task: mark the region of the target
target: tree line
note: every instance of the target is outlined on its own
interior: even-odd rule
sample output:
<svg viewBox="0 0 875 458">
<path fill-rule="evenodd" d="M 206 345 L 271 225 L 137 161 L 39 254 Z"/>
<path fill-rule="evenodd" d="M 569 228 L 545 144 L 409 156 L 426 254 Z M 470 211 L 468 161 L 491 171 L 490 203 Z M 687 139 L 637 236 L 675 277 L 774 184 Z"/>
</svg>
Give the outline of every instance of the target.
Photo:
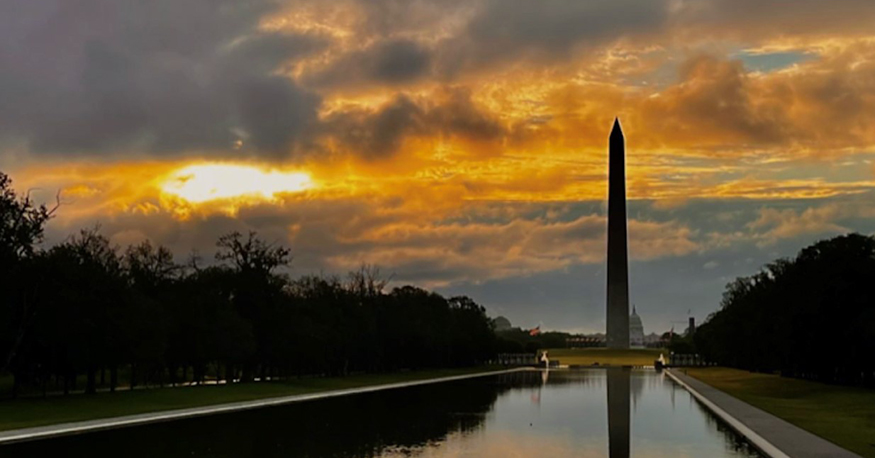
<svg viewBox="0 0 875 458">
<path fill-rule="evenodd" d="M 49 249 L 40 249 L 44 228 L 55 209 L 33 203 L 29 197 L 15 195 L 8 176 L 0 172 L 0 358 L 0 374 L 12 373 L 15 393 L 22 388 L 69 391 L 83 388 L 93 394 L 100 385 L 114 391 L 124 378 L 130 387 L 140 384 L 200 383 L 209 379 L 235 381 L 307 375 L 326 375 L 476 365 L 493 356 L 497 342 L 484 308 L 468 297 L 446 297 L 410 285 L 389 290 L 376 268 L 365 266 L 344 278 L 313 276 L 292 279 L 280 269 L 291 261 L 290 249 L 265 242 L 254 233 L 228 233 L 217 240 L 216 262 L 206 266 L 195 256 L 180 265 L 167 248 L 145 241 L 122 250 L 116 247 L 96 228 L 84 230 Z"/>
<path fill-rule="evenodd" d="M 512 327 L 512 328 L 495 332 L 498 340 L 496 349 L 501 353 L 530 353 L 534 354 L 543 349 L 568 348 L 568 339 L 576 335 L 567 332 L 557 331 L 546 331 L 533 334 L 530 330 L 522 329 L 518 327 Z"/>
<path fill-rule="evenodd" d="M 723 365 L 763 372 L 778 372 L 782 375 L 833 383 L 875 386 L 875 265 L 875 238 L 854 233 L 818 242 L 803 249 L 792 259 L 780 259 L 770 263 L 752 276 L 739 278 L 727 286 L 720 309 L 698 328 L 693 339 L 697 350 L 708 359 Z"/>
</svg>

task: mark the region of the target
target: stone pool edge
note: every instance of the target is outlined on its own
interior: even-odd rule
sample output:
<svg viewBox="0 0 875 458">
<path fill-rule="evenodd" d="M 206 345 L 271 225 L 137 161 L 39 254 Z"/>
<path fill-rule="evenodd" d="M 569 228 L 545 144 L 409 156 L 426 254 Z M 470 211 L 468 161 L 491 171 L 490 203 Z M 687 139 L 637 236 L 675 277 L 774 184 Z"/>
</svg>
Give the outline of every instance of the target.
<svg viewBox="0 0 875 458">
<path fill-rule="evenodd" d="M 858 455 L 762 410 L 755 407 L 689 376 L 666 368 L 664 372 L 676 383 L 683 387 L 697 400 L 763 453 L 772 458 L 863 458 Z M 735 415 L 730 414 L 727 410 L 733 410 Z M 698 389 L 690 385 L 699 385 Z M 776 445 L 775 442 L 781 443 L 782 446 Z M 741 419 L 736 417 L 746 417 Z"/>
<path fill-rule="evenodd" d="M 517 372 L 535 369 L 528 367 L 519 367 L 511 369 L 481 372 L 419 380 L 367 386 L 345 389 L 244 401 L 181 409 L 170 410 L 76 422 L 72 422 L 28 428 L 0 431 L 0 446 L 14 443 L 52 438 L 70 435 L 191 418 L 222 413 L 241 411 L 313 400 L 317 400 L 349 395 L 401 388 Z"/>
</svg>

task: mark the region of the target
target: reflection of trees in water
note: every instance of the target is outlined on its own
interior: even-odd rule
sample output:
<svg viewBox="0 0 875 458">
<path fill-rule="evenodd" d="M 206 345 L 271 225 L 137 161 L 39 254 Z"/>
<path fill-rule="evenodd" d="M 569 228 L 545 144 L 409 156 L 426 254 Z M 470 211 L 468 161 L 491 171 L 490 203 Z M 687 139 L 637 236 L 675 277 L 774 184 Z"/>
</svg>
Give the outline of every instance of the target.
<svg viewBox="0 0 875 458">
<path fill-rule="evenodd" d="M 646 373 L 636 371 L 632 371 L 630 379 L 630 394 L 634 411 L 637 407 L 637 403 L 639 399 L 645 391 L 645 386 L 652 390 L 656 389 L 657 383 L 661 382 L 660 377 L 655 377 Z"/>
<path fill-rule="evenodd" d="M 750 457 L 762 457 L 763 455 L 752 445 L 736 432 L 728 425 L 704 407 L 696 400 L 692 400 L 698 410 L 702 412 L 710 429 L 715 429 L 724 439 L 725 450 L 730 450 L 741 456 Z"/>
<path fill-rule="evenodd" d="M 199 418 L 0 447 L 0 456 L 74 456 L 179 457 L 201 456 L 224 457 L 377 457 L 390 446 L 395 452 L 414 449 L 442 439 L 452 432 L 468 433 L 479 428 L 498 397 L 518 383 L 539 380 L 537 372 L 485 383 L 482 379 L 385 391 Z"/>
<path fill-rule="evenodd" d="M 604 369 L 595 369 L 593 370 L 553 370 L 549 371 L 546 384 L 552 386 L 573 385 L 600 387 L 605 385 L 605 380 Z M 543 371 L 528 371 L 503 374 L 495 378 L 498 384 L 505 385 L 512 390 L 516 389 L 523 390 L 541 387 L 544 383 Z"/>
<path fill-rule="evenodd" d="M 606 373 L 613 369 L 620 369 L 620 367 L 609 368 L 605 367 L 594 369 L 572 370 L 550 370 L 547 385 L 553 386 L 576 385 L 597 388 L 604 388 L 607 382 Z M 503 374 L 495 378 L 501 383 L 510 383 L 512 389 L 524 389 L 541 387 L 543 383 L 542 371 L 519 372 Z M 652 389 L 662 383 L 661 379 L 644 370 L 629 369 L 631 380 L 630 392 L 633 398 L 640 397 L 647 387 Z"/>
</svg>

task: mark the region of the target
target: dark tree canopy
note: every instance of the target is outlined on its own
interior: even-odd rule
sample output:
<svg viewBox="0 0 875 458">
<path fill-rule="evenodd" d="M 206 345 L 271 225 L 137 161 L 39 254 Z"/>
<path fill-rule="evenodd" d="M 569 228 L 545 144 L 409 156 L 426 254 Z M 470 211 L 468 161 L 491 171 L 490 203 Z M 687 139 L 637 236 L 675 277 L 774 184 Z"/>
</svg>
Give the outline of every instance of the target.
<svg viewBox="0 0 875 458">
<path fill-rule="evenodd" d="M 250 272 L 269 273 L 278 267 L 287 265 L 291 261 L 290 254 L 291 250 L 285 247 L 272 245 L 258 238 L 256 232 L 250 231 L 245 239 L 241 233 L 235 231 L 220 237 L 217 243 L 219 250 L 216 254 L 216 260 L 229 261 L 233 267 L 242 272 Z"/>
<path fill-rule="evenodd" d="M 43 239 L 45 225 L 57 207 L 50 209 L 43 205 L 35 205 L 28 192 L 23 196 L 17 195 L 12 187 L 12 180 L 4 173 L 0 171 L 0 302 L 0 361 L 0 373 L 8 368 L 15 358 L 21 344 L 33 322 L 35 310 L 33 304 L 37 284 L 25 281 L 33 277 L 32 267 L 37 246 Z"/>
<path fill-rule="evenodd" d="M 35 245 L 42 241 L 45 225 L 52 215 L 55 209 L 50 209 L 43 205 L 34 204 L 28 193 L 20 198 L 12 188 L 12 179 L 0 171 L 0 265 L 8 266 L 12 261 L 34 255 Z"/>
<path fill-rule="evenodd" d="M 173 256 L 169 249 L 162 246 L 154 247 L 149 240 L 145 240 L 139 244 L 129 246 L 125 252 L 122 262 L 130 280 L 134 286 L 148 290 L 164 287 L 169 285 L 180 272 L 180 267 L 174 261 Z"/>
<path fill-rule="evenodd" d="M 875 238 L 858 234 L 850 234 L 818 242 L 800 251 L 795 259 L 779 259 L 767 265 L 759 272 L 749 277 L 738 278 L 727 286 L 720 309 L 698 328 L 694 338 L 697 348 L 707 358 L 724 365 L 760 371 L 779 371 L 782 375 L 820 380 L 827 382 L 875 385 L 875 282 Z"/>
</svg>

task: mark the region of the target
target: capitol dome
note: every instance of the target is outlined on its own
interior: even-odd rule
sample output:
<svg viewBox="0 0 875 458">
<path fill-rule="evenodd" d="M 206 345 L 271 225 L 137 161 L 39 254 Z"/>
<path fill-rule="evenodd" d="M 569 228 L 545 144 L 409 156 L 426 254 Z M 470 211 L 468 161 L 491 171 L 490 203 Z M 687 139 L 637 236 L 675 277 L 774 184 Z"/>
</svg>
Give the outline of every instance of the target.
<svg viewBox="0 0 875 458">
<path fill-rule="evenodd" d="M 629 320 L 629 328 L 630 346 L 640 348 L 644 347 L 645 343 L 644 331 L 642 322 L 636 311 L 634 304 L 633 306 L 633 310 Z"/>
</svg>

